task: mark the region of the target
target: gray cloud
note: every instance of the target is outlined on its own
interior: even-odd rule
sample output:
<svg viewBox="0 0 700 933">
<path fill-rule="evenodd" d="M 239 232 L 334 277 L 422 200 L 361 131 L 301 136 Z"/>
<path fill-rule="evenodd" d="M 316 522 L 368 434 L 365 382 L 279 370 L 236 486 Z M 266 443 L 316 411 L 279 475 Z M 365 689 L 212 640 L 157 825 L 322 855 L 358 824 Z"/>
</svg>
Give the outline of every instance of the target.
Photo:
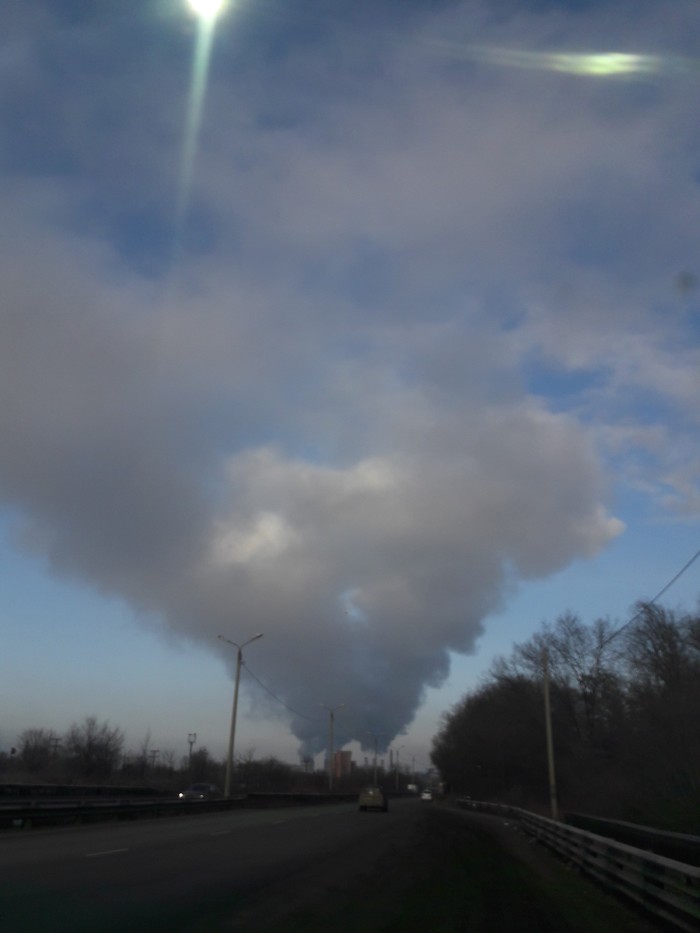
<svg viewBox="0 0 700 933">
<path fill-rule="evenodd" d="M 337 36 L 294 46 L 274 63 L 248 52 L 247 74 L 227 57 L 236 43 L 222 36 L 205 125 L 187 243 L 179 266 L 158 278 L 168 252 L 169 185 L 175 186 L 180 109 L 172 45 L 155 60 L 132 48 L 133 69 L 122 77 L 113 49 L 92 85 L 76 85 L 40 171 L 6 165 L 1 183 L 10 236 L 0 255 L 3 292 L 0 353 L 0 494 L 21 514 L 23 541 L 55 568 L 164 619 L 171 630 L 210 645 L 219 631 L 241 639 L 265 631 L 250 667 L 295 711 L 290 724 L 306 749 L 319 750 L 326 738 L 318 703 L 345 703 L 343 726 L 356 739 L 380 731 L 387 742 L 409 724 L 428 686 L 440 685 L 449 671 L 449 652 L 472 652 L 485 623 L 522 579 L 542 578 L 601 550 L 622 528 L 608 513 L 609 481 L 595 439 L 616 437 L 619 453 L 643 435 L 627 420 L 617 433 L 588 383 L 567 410 L 547 396 L 550 371 L 612 373 L 605 390 L 652 388 L 687 401 L 693 393 L 658 350 L 660 327 L 649 300 L 676 259 L 668 241 L 683 242 L 698 208 L 678 210 L 694 187 L 688 166 L 676 155 L 676 182 L 664 182 L 670 127 L 684 128 L 684 106 L 667 109 L 668 91 L 584 84 L 568 77 L 500 71 L 435 52 L 434 38 L 466 32 L 492 43 L 499 29 L 477 6 L 432 16 L 356 53 Z M 575 37 L 566 20 L 532 16 L 518 17 L 519 40 L 543 47 Z M 26 93 L 41 113 L 49 76 L 23 30 Z M 108 41 L 93 22 L 88 32 L 66 30 L 72 48 Z M 644 237 L 626 243 L 620 221 L 633 203 Z M 596 234 L 610 224 L 616 248 L 591 256 Z M 533 364 L 551 366 L 535 391 L 528 385 Z M 632 324 L 645 341 L 613 344 Z M 678 489 L 692 487 L 688 474 L 674 470 Z M 658 249 L 662 271 L 644 265 Z"/>
</svg>

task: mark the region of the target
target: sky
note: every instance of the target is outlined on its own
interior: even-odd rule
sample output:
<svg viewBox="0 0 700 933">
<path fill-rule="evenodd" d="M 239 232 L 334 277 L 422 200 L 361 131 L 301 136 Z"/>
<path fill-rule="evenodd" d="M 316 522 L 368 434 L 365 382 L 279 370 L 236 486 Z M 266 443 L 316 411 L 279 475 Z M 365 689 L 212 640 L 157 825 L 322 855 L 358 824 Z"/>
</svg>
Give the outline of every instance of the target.
<svg viewBox="0 0 700 933">
<path fill-rule="evenodd" d="M 292 760 L 325 750 L 330 708 L 337 707 L 335 740 L 363 756 L 376 743 L 425 768 L 440 716 L 484 678 L 492 661 L 565 611 L 625 624 L 637 600 L 653 598 L 700 548 L 700 121 L 700 5 L 695 0 L 578 2 L 478 0 L 233 0 L 208 24 L 178 0 L 6 0 L 0 13 L 0 611 L 0 750 L 7 750 L 26 727 L 63 731 L 89 714 L 123 728 L 127 743 L 185 754 L 188 734 L 221 757 L 228 740 L 236 651 L 223 637 L 245 647 L 235 751 Z M 700 592 L 699 561 L 662 598 L 672 609 L 695 612 Z"/>
</svg>

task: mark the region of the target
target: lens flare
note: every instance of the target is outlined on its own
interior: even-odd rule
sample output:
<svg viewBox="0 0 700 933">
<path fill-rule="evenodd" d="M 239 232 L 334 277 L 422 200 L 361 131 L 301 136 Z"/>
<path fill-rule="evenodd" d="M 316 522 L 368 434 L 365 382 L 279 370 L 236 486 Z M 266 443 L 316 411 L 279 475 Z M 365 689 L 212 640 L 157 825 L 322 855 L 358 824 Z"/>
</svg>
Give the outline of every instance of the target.
<svg viewBox="0 0 700 933">
<path fill-rule="evenodd" d="M 640 76 L 660 73 L 663 69 L 663 60 L 658 56 L 615 52 L 595 53 L 542 53 L 492 48 L 480 50 L 477 57 L 486 62 L 520 68 L 527 68 L 565 73 L 577 76 L 604 77 Z"/>
<path fill-rule="evenodd" d="M 491 46 L 460 45 L 442 40 L 430 43 L 444 54 L 466 60 L 504 68 L 556 72 L 582 78 L 599 79 L 648 79 L 654 77 L 677 77 L 685 75 L 697 75 L 700 70 L 699 60 L 675 56 L 631 53 L 615 51 L 582 53 L 578 52 L 548 52 Z"/>
<path fill-rule="evenodd" d="M 226 0 L 188 0 L 190 7 L 198 15 L 197 34 L 192 66 L 190 89 L 182 151 L 176 217 L 175 244 L 175 255 L 179 253 L 191 194 L 192 182 L 202 120 L 212 46 L 217 18 L 224 7 Z"/>
</svg>

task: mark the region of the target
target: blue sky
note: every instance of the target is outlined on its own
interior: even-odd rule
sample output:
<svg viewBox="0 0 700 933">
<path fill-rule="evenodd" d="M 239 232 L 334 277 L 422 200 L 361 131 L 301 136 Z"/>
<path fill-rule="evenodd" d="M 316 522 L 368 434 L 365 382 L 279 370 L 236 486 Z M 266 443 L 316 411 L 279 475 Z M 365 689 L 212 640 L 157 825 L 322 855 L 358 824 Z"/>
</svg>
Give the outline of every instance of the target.
<svg viewBox="0 0 700 933">
<path fill-rule="evenodd" d="M 193 57 L 201 26 L 178 0 L 104 4 L 28 0 L 7 4 L 1 16 L 0 83 L 3 302 L 0 306 L 0 622 L 2 626 L 0 748 L 9 747 L 24 727 L 65 728 L 89 713 L 122 726 L 134 748 L 149 729 L 154 746 L 184 754 L 189 731 L 218 755 L 226 748 L 233 658 L 216 634 L 240 641 L 264 631 L 246 658 L 268 694 L 247 678 L 237 746 L 288 758 L 323 749 L 327 726 L 320 704 L 339 705 L 338 734 L 362 741 L 372 731 L 424 763 L 439 714 L 479 681 L 493 659 L 566 610 L 626 622 L 635 600 L 654 597 L 699 547 L 700 171 L 698 116 L 700 7 L 695 2 L 521 3 L 272 0 L 230 3 L 216 24 L 197 134 L 185 142 Z M 700 587 L 695 564 L 664 597 L 667 605 L 694 612 Z"/>
</svg>

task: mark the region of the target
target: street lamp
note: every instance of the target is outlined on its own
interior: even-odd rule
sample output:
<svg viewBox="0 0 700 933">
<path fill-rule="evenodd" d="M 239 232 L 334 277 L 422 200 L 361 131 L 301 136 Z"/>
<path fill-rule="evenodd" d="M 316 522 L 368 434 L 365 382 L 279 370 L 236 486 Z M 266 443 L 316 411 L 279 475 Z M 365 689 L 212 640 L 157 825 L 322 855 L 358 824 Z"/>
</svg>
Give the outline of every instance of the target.
<svg viewBox="0 0 700 933">
<path fill-rule="evenodd" d="M 193 747 L 197 740 L 197 734 L 193 732 L 194 733 L 188 733 L 189 755 L 188 760 L 188 769 L 191 773 L 192 767 L 192 759 Z"/>
<path fill-rule="evenodd" d="M 345 703 L 332 708 L 322 703 L 321 706 L 329 711 L 329 736 L 328 759 L 329 792 L 332 792 L 333 782 L 333 747 L 334 725 L 334 720 L 335 712 L 345 706 Z"/>
<path fill-rule="evenodd" d="M 263 633 L 258 633 L 240 645 L 218 634 L 218 638 L 234 646 L 237 650 L 237 656 L 234 693 L 229 740 L 225 776 L 224 796 L 230 797 L 231 778 L 233 763 L 233 756 L 237 711 L 240 676 L 240 672 L 242 664 L 242 649 L 253 641 L 263 637 Z"/>
</svg>

